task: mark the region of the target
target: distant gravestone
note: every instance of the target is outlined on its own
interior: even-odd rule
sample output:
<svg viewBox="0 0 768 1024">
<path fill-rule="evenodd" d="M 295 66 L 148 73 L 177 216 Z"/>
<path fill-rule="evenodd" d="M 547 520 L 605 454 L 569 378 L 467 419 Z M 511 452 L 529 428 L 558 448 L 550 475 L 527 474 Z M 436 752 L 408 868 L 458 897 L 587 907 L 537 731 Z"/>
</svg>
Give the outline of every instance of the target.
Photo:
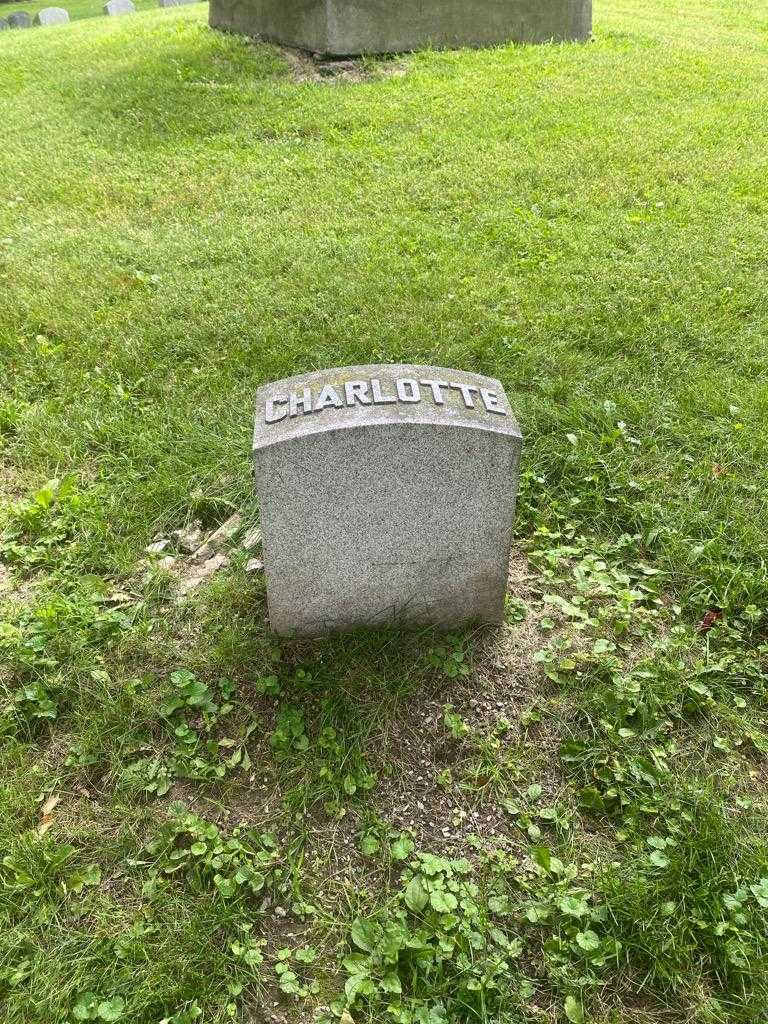
<svg viewBox="0 0 768 1024">
<path fill-rule="evenodd" d="M 10 26 L 8 20 L 4 18 L 0 18 L 0 31 L 9 30 Z"/>
<path fill-rule="evenodd" d="M 270 623 L 277 635 L 311 637 L 362 627 L 439 625 L 445 628 L 474 621 L 500 621 L 503 615 L 522 437 L 500 382 L 463 371 L 406 365 L 375 365 L 326 370 L 269 384 L 258 390 L 253 451 L 259 498 Z"/>
<path fill-rule="evenodd" d="M 59 7 L 49 7 L 39 11 L 35 17 L 34 24 L 40 26 L 48 26 L 68 23 L 70 20 L 68 12 L 64 9 Z"/>
<path fill-rule="evenodd" d="M 32 20 L 30 15 L 25 11 L 20 11 L 12 13 L 8 17 L 8 22 L 9 28 L 15 29 L 28 28 L 32 26 Z"/>
<path fill-rule="evenodd" d="M 161 8 L 169 8 L 191 4 L 197 2 L 197 0 L 158 0 L 158 6 Z"/>
<path fill-rule="evenodd" d="M 110 0 L 103 7 L 104 14 L 108 16 L 115 16 L 135 13 L 136 9 L 132 0 Z"/>
</svg>

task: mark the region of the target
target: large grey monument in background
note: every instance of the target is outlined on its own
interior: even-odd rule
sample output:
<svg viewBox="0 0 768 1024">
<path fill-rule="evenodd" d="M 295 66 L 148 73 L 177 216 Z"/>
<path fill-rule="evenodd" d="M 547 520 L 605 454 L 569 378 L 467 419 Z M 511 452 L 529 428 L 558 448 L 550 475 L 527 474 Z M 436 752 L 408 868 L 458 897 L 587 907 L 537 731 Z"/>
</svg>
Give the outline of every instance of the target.
<svg viewBox="0 0 768 1024">
<path fill-rule="evenodd" d="M 373 365 L 327 370 L 268 384 L 257 395 L 253 450 L 259 498 L 270 624 L 279 635 L 312 637 L 362 627 L 435 625 L 449 627 L 475 621 L 500 621 L 503 617 L 522 437 L 500 382 L 463 371 L 408 365 Z"/>
<path fill-rule="evenodd" d="M 334 56 L 399 52 L 433 46 L 438 48 L 490 46 L 511 41 L 526 43 L 586 40 L 591 34 L 592 0 L 210 0 L 210 25 L 215 28 L 260 37 L 286 45 Z"/>
</svg>

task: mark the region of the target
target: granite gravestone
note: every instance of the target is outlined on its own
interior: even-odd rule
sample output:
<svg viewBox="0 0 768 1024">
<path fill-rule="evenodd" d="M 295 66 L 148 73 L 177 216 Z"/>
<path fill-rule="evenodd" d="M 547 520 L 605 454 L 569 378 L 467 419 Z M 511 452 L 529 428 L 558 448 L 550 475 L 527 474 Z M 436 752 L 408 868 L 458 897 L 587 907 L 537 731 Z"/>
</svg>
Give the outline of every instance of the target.
<svg viewBox="0 0 768 1024">
<path fill-rule="evenodd" d="M 500 382 L 462 371 L 407 365 L 375 365 L 326 370 L 269 384 L 258 390 L 253 448 L 263 537 L 263 550 L 271 628 L 281 636 L 311 637 L 362 627 L 439 625 L 449 627 L 473 621 L 500 621 L 503 615 L 522 437 Z"/>
<path fill-rule="evenodd" d="M 103 6 L 103 13 L 108 16 L 116 16 L 134 13 L 136 9 L 132 0 L 110 0 Z"/>
<path fill-rule="evenodd" d="M 27 11 L 19 11 L 9 15 L 7 20 L 10 28 L 17 29 L 27 28 L 31 27 L 32 21 L 31 17 Z"/>
<path fill-rule="evenodd" d="M 65 9 L 58 7 L 49 7 L 39 11 L 35 17 L 34 24 L 38 26 L 46 26 L 63 24 L 68 23 L 70 19 L 68 13 Z"/>
<path fill-rule="evenodd" d="M 212 27 L 248 35 L 255 35 L 287 45 L 336 56 L 370 53 L 386 53 L 432 47 L 492 46 L 511 41 L 530 43 L 589 39 L 592 21 L 592 0 L 210 0 L 210 23 Z"/>
</svg>

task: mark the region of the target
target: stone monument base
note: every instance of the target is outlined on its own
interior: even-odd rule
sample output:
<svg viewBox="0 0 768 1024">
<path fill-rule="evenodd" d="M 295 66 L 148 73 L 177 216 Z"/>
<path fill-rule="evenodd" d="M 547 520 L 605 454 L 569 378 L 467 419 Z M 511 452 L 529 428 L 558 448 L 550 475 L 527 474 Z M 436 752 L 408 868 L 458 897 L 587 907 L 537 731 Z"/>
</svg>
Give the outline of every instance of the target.
<svg viewBox="0 0 768 1024">
<path fill-rule="evenodd" d="M 403 52 L 427 47 L 444 48 L 491 46 L 508 42 L 533 43 L 586 40 L 591 34 L 592 0 L 210 0 L 210 25 L 215 28 L 261 38 L 297 48 L 332 56 Z"/>
</svg>

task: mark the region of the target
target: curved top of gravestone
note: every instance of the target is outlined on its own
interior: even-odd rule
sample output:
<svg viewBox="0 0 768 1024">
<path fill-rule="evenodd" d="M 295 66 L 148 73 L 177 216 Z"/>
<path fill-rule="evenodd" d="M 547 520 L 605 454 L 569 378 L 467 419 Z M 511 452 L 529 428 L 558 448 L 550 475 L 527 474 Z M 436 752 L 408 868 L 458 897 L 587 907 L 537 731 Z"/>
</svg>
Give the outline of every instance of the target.
<svg viewBox="0 0 768 1024">
<path fill-rule="evenodd" d="M 60 7 L 49 7 L 40 10 L 36 15 L 34 20 L 35 24 L 41 26 L 54 25 L 68 23 L 70 19 L 67 11 Z"/>
<path fill-rule="evenodd" d="M 32 22 L 30 14 L 25 11 L 18 11 L 8 15 L 8 23 L 11 28 L 27 28 L 31 26 Z"/>
<path fill-rule="evenodd" d="M 419 424 L 487 431 L 521 439 L 521 433 L 502 385 L 498 380 L 466 371 L 431 366 L 404 364 L 375 364 L 322 370 L 263 385 L 257 392 L 253 452 L 316 433 L 378 426 Z"/>
</svg>

